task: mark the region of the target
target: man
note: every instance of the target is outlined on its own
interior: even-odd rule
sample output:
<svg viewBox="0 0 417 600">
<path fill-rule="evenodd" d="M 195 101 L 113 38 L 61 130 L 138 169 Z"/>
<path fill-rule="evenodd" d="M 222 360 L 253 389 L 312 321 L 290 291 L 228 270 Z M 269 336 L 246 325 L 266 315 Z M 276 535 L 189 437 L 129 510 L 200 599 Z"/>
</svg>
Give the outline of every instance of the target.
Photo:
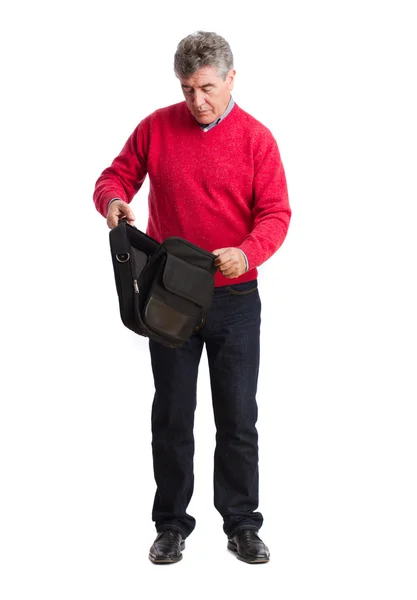
<svg viewBox="0 0 417 600">
<path fill-rule="evenodd" d="M 155 563 L 172 563 L 181 559 L 185 540 L 195 528 L 195 519 L 186 512 L 193 492 L 194 419 L 198 367 L 204 344 L 207 352 L 216 429 L 216 446 L 214 460 L 214 505 L 223 518 L 223 528 L 228 538 L 227 546 L 242 560 L 251 563 L 268 562 L 269 550 L 257 534 L 264 520 L 258 508 L 258 449 L 256 396 L 259 362 L 261 303 L 257 285 L 257 267 L 277 251 L 286 236 L 291 214 L 284 171 L 276 141 L 269 130 L 237 105 L 231 96 L 235 75 L 232 52 L 226 40 L 217 34 L 199 31 L 183 39 L 178 45 L 174 61 L 174 71 L 180 82 L 185 101 L 157 110 L 141 121 L 109 168 L 105 169 L 97 181 L 94 194 L 95 206 L 112 229 L 124 215 L 131 224 L 135 219 L 130 203 L 148 173 L 150 181 L 148 235 L 161 242 L 169 236 L 180 236 L 217 255 L 213 304 L 204 312 L 197 330 L 183 347 L 173 349 L 149 340 L 155 391 L 152 410 L 152 446 L 156 491 L 152 513 L 157 533 L 148 558 Z"/>
</svg>

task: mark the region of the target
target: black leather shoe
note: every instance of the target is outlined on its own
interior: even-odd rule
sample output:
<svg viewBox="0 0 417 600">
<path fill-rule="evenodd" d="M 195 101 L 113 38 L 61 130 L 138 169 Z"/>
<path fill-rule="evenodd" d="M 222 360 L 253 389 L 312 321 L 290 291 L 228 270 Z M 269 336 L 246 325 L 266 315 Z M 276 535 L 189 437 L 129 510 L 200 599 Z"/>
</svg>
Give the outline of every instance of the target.
<svg viewBox="0 0 417 600">
<path fill-rule="evenodd" d="M 237 558 L 248 563 L 265 563 L 269 561 L 270 555 L 268 548 L 259 537 L 257 531 L 249 529 L 244 529 L 236 533 L 234 537 L 228 539 L 227 548 L 236 553 Z"/>
<path fill-rule="evenodd" d="M 168 564 L 180 561 L 183 557 L 181 552 L 185 547 L 185 542 L 182 537 L 181 532 L 171 529 L 159 532 L 149 552 L 149 559 L 156 564 Z"/>
</svg>

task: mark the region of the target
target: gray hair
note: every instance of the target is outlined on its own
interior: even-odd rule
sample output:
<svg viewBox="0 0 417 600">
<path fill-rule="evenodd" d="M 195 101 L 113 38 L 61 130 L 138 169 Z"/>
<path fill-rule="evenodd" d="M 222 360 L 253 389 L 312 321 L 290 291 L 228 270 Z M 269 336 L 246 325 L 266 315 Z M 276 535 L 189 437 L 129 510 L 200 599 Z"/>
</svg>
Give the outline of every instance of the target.
<svg viewBox="0 0 417 600">
<path fill-rule="evenodd" d="M 227 41 L 219 35 L 213 32 L 197 31 L 181 40 L 178 45 L 174 58 L 174 72 L 178 78 L 187 79 L 204 66 L 212 66 L 216 71 L 218 76 L 225 80 L 228 73 L 233 67 L 233 55 L 230 47 Z"/>
</svg>

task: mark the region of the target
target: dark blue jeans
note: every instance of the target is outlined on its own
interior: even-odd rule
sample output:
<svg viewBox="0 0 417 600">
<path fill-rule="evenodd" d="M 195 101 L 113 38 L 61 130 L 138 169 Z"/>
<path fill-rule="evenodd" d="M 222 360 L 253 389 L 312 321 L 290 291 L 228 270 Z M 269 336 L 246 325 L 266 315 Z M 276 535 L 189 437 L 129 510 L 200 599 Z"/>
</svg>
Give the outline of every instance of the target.
<svg viewBox="0 0 417 600">
<path fill-rule="evenodd" d="M 186 538 L 195 528 L 195 519 L 185 512 L 193 494 L 194 478 L 193 468 L 194 446 L 193 432 L 198 368 L 204 344 L 206 344 L 216 431 L 216 444 L 214 460 L 214 505 L 223 517 L 223 529 L 230 538 L 238 530 L 246 528 L 260 529 L 264 517 L 255 510 L 258 506 L 258 447 L 256 394 L 259 368 L 260 343 L 261 303 L 256 280 L 235 284 L 216 288 L 211 307 L 203 312 L 199 330 L 180 348 L 173 349 L 149 340 L 155 389 L 152 411 L 152 445 L 155 481 L 157 485 L 152 514 L 158 532 L 168 528 L 178 528 Z"/>
</svg>

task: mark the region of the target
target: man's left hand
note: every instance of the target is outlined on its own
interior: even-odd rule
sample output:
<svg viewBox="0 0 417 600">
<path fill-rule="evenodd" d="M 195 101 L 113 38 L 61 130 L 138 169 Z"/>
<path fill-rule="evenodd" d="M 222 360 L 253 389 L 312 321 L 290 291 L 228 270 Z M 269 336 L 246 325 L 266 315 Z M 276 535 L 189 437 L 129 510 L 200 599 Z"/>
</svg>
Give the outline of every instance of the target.
<svg viewBox="0 0 417 600">
<path fill-rule="evenodd" d="M 236 278 L 243 274 L 246 270 L 246 263 L 243 252 L 239 248 L 234 247 L 224 248 L 214 250 L 211 252 L 219 257 L 215 260 L 214 264 L 219 267 L 220 272 L 227 278 Z"/>
</svg>

